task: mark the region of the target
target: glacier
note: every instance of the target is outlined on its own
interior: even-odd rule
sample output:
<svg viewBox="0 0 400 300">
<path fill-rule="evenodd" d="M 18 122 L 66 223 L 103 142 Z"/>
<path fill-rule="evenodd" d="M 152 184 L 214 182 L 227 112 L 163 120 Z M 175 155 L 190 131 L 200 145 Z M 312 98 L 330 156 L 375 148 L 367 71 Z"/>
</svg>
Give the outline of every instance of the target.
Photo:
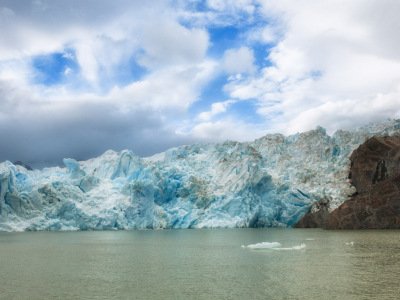
<svg viewBox="0 0 400 300">
<path fill-rule="evenodd" d="M 0 163 L 0 231 L 48 230 L 103 230 L 126 229 L 199 228 L 264 227 L 291 227 L 319 201 L 329 202 L 329 209 L 333 210 L 346 200 L 355 191 L 348 180 L 349 158 L 351 152 L 368 138 L 374 135 L 391 135 L 400 133 L 400 120 L 388 120 L 349 131 L 339 130 L 331 136 L 322 128 L 287 136 L 280 134 L 270 134 L 251 142 L 239 142 L 229 141 L 217 144 L 198 144 L 176 147 L 151 157 L 142 158 L 127 150 L 117 152 L 109 150 L 99 157 L 80 162 L 71 158 L 63 159 L 64 167 L 55 167 L 38 170 L 30 170 L 7 161 Z"/>
</svg>

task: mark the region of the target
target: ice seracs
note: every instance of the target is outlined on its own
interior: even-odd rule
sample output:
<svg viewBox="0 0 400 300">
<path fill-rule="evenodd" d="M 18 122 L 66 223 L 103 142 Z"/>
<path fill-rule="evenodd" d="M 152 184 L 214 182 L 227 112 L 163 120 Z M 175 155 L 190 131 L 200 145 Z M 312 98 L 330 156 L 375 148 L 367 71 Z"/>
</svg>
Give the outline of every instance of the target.
<svg viewBox="0 0 400 300">
<path fill-rule="evenodd" d="M 385 135 L 399 133 L 400 121 L 391 120 L 352 131 L 338 131 L 330 137 L 321 126 L 311 131 L 286 137 L 279 134 L 267 135 L 253 142 L 244 143 L 232 142 L 177 147 L 148 158 L 141 158 L 126 150 L 120 152 L 108 151 L 96 158 L 80 162 L 69 158 L 64 160 L 64 168 L 57 167 L 40 170 L 28 170 L 22 166 L 6 162 L 0 163 L 0 230 L 109 230 L 113 229 L 243 227 L 292 226 L 308 211 L 313 203 L 323 200 L 328 202 L 331 211 L 347 199 L 354 191 L 348 180 L 349 156 L 354 149 L 372 135 Z"/>
</svg>

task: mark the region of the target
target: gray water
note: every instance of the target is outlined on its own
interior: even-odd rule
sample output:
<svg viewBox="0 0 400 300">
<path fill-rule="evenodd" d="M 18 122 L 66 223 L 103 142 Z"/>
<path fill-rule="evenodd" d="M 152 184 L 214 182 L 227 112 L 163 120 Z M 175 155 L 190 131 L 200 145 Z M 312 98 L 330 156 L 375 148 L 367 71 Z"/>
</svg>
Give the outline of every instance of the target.
<svg viewBox="0 0 400 300">
<path fill-rule="evenodd" d="M 226 229 L 222 230 L 174 230 L 152 231 L 82 232 L 50 232 L 0 233 L 0 299 L 400 299 L 400 231 L 326 231 L 310 229 Z M 279 242 L 287 249 L 305 242 L 307 248 L 300 250 L 251 250 L 240 246 L 268 241 Z"/>
</svg>

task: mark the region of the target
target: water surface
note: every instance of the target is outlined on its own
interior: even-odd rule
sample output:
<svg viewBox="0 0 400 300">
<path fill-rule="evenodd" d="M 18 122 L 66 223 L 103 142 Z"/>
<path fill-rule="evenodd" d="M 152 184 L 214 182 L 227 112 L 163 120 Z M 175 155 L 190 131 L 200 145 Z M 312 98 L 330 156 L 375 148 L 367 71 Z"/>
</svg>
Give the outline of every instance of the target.
<svg viewBox="0 0 400 300">
<path fill-rule="evenodd" d="M 151 231 L 83 232 L 48 232 L 0 233 L 0 299 L 400 299 L 400 231 L 328 231 L 308 229 L 226 229 L 222 230 L 173 230 Z M 279 250 L 275 249 L 253 250 L 240 246 L 262 242 L 279 242 L 285 249 L 304 243 L 307 247 L 297 250 Z"/>
</svg>

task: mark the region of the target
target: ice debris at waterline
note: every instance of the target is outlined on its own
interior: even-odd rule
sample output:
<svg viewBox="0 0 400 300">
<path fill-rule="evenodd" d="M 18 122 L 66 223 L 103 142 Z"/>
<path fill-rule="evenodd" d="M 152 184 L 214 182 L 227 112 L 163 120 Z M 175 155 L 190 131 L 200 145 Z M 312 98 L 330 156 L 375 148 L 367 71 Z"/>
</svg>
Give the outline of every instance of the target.
<svg viewBox="0 0 400 300">
<path fill-rule="evenodd" d="M 292 226 L 305 214 L 316 201 L 328 201 L 330 211 L 342 204 L 354 190 L 348 180 L 349 156 L 354 149 L 372 135 L 385 135 L 399 133 L 400 121 L 392 120 L 351 131 L 339 130 L 330 137 L 321 126 L 314 130 L 285 137 L 280 134 L 267 135 L 252 142 L 231 142 L 177 147 L 152 157 L 141 158 L 126 150 L 120 152 L 108 151 L 96 158 L 80 162 L 73 159 L 64 159 L 65 168 L 56 167 L 39 170 L 28 170 L 23 166 L 6 161 L 0 164 L 0 230 L 14 231 L 29 230 L 97 230 L 147 228 L 191 228 Z"/>
<path fill-rule="evenodd" d="M 277 242 L 260 242 L 262 243 L 250 244 L 246 246 L 244 245 L 240 246 L 243 248 L 246 248 L 254 250 L 263 250 L 267 249 L 276 250 L 284 250 L 282 251 L 289 250 L 302 250 L 306 248 L 306 244 L 304 243 L 299 244 L 301 245 L 297 245 L 290 247 L 282 247 L 281 243 Z"/>
</svg>

